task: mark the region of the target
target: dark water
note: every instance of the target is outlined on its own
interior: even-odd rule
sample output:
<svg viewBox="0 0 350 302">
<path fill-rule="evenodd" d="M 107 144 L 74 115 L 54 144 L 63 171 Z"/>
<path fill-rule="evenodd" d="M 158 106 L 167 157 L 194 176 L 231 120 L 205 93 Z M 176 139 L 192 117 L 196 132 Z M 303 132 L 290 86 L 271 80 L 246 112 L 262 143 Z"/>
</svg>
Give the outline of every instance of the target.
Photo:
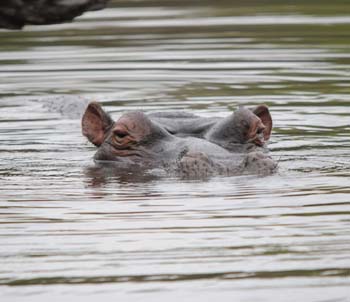
<svg viewBox="0 0 350 302">
<path fill-rule="evenodd" d="M 212 301 L 216 298 L 231 301 L 350 301 L 350 5 L 349 1 L 330 1 L 251 1 L 194 2 L 151 1 L 121 2 L 106 10 L 87 14 L 72 24 L 32 27 L 20 32 L 0 31 L 0 275 L 0 301 L 62 301 L 66 299 L 92 301 L 119 297 L 123 301 Z M 124 111 L 137 109 L 145 111 L 183 109 L 205 116 L 226 115 L 239 105 L 269 104 L 274 120 L 274 129 L 270 144 L 271 154 L 280 164 L 279 174 L 267 177 L 246 176 L 236 177 L 216 177 L 206 181 L 192 181 L 166 177 L 121 177 L 110 171 L 100 170 L 92 164 L 94 149 L 81 135 L 79 116 L 84 102 L 80 97 L 99 101 L 116 116 Z M 55 95 L 68 94 L 71 100 L 66 104 Z"/>
</svg>

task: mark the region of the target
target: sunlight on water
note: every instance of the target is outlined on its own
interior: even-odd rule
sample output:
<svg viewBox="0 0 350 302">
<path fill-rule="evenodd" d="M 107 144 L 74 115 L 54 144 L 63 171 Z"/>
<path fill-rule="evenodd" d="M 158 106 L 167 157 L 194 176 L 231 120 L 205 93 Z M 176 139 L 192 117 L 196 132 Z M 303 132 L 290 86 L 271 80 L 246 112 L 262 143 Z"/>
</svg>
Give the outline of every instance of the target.
<svg viewBox="0 0 350 302">
<path fill-rule="evenodd" d="M 59 301 L 70 296 L 87 301 L 112 297 L 128 300 L 179 300 L 188 301 L 236 298 L 241 301 L 310 301 L 348 301 L 350 281 L 350 177 L 350 86 L 349 5 L 341 1 L 323 2 L 308 5 L 298 1 L 293 6 L 272 1 L 254 5 L 225 1 L 199 6 L 171 2 L 141 1 L 120 5 L 116 1 L 106 10 L 86 14 L 73 23 L 27 28 L 23 31 L 0 31 L 0 179 L 1 183 L 0 284 L 5 301 Z M 269 105 L 274 121 L 274 129 L 269 147 L 273 158 L 279 163 L 279 173 L 265 177 L 249 176 L 219 177 L 198 181 L 155 175 L 119 175 L 112 170 L 95 167 L 92 160 L 95 149 L 81 136 L 80 117 L 88 100 L 98 100 L 115 118 L 127 110 L 158 111 L 181 109 L 205 116 L 225 116 L 239 105 L 253 106 L 263 102 Z"/>
</svg>

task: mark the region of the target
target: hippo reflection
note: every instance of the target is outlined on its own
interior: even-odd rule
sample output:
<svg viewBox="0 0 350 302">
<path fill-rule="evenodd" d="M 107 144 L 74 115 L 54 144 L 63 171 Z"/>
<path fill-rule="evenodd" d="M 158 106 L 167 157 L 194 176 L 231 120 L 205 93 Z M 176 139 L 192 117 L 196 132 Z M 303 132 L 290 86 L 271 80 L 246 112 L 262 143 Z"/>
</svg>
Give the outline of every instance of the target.
<svg viewBox="0 0 350 302">
<path fill-rule="evenodd" d="M 272 173 L 276 168 L 276 164 L 269 156 L 262 152 L 265 141 L 269 139 L 272 126 L 272 121 L 267 106 L 261 105 L 252 111 L 243 107 L 227 118 L 204 118 L 189 114 L 177 112 L 167 113 L 155 113 L 147 115 L 141 112 L 130 112 L 123 115 L 115 122 L 101 107 L 98 103 L 93 102 L 88 105 L 82 119 L 82 132 L 98 149 L 94 157 L 96 162 L 113 162 L 121 171 L 130 170 L 160 168 L 170 173 L 175 173 L 182 176 L 197 177 L 204 177 L 217 174 L 232 175 L 247 173 Z"/>
</svg>

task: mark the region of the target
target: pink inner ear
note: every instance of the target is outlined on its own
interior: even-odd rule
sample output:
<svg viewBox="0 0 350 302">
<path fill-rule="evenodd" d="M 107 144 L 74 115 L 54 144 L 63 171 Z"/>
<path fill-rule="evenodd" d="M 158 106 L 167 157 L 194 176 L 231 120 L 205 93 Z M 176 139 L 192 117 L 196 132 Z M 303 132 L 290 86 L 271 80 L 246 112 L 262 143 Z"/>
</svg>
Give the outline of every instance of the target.
<svg viewBox="0 0 350 302">
<path fill-rule="evenodd" d="M 253 109 L 253 113 L 259 117 L 266 128 L 265 127 L 264 134 L 264 138 L 266 141 L 269 140 L 271 134 L 272 128 L 272 118 L 271 116 L 268 108 L 267 105 L 260 105 Z"/>
<path fill-rule="evenodd" d="M 83 135 L 87 137 L 90 142 L 99 147 L 103 142 L 105 137 L 106 131 L 113 121 L 111 119 L 103 110 L 101 106 L 95 102 L 91 102 L 88 106 L 83 116 L 82 121 L 82 131 Z"/>
</svg>

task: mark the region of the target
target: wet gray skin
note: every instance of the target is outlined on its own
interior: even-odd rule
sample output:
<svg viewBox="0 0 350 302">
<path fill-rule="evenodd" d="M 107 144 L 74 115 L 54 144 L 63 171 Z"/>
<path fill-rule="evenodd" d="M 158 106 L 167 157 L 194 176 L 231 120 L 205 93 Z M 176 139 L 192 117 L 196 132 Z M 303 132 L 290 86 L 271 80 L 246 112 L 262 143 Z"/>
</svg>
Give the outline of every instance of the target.
<svg viewBox="0 0 350 302">
<path fill-rule="evenodd" d="M 229 151 L 240 152 L 256 149 L 259 147 L 265 147 L 265 143 L 269 140 L 272 128 L 272 119 L 267 105 L 260 105 L 251 110 L 242 106 L 237 110 L 226 118 L 212 117 L 202 117 L 184 112 L 156 112 L 148 115 L 152 120 L 160 124 L 169 132 L 175 135 L 184 137 L 191 136 L 202 138 L 221 146 Z"/>
<path fill-rule="evenodd" d="M 261 152 L 240 153 L 227 150 L 219 145 L 205 139 L 192 136 L 180 137 L 171 133 L 158 122 L 152 120 L 142 112 L 132 112 L 122 115 L 116 123 L 101 107 L 98 103 L 93 102 L 89 104 L 82 119 L 82 132 L 98 149 L 94 157 L 96 162 L 112 162 L 121 171 L 138 169 L 161 168 L 170 173 L 191 177 L 205 177 L 216 174 L 227 175 L 233 175 L 247 173 L 269 174 L 276 170 L 276 163 L 268 156 Z M 222 136 L 218 133 L 222 126 L 222 120 L 213 124 L 205 133 L 210 137 L 222 139 L 227 135 Z M 253 123 L 249 128 L 255 127 Z"/>
</svg>

